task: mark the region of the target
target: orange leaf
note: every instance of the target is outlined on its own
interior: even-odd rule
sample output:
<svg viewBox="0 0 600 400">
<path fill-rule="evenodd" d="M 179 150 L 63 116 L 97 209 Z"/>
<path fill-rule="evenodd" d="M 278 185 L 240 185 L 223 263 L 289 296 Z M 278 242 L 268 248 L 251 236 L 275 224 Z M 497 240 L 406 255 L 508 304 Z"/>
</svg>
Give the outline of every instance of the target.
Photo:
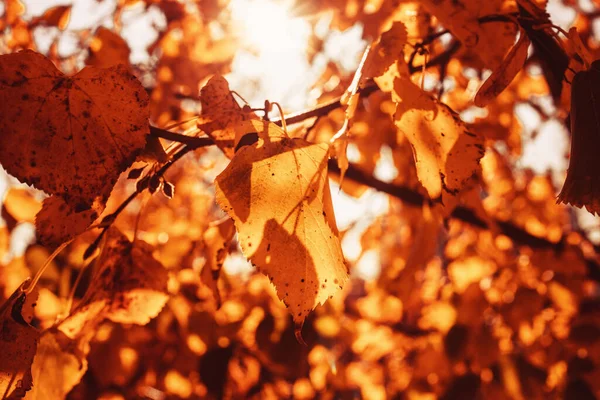
<svg viewBox="0 0 600 400">
<path fill-rule="evenodd" d="M 40 334 L 30 323 L 33 316 L 33 309 L 38 293 L 28 295 L 21 290 L 28 281 L 25 281 L 0 308 L 0 346 L 2 350 L 0 354 L 0 391 L 5 399 L 18 399 L 23 398 L 26 392 L 31 389 L 32 385 L 31 365 L 37 348 Z"/>
<path fill-rule="evenodd" d="M 31 20 L 30 26 L 51 26 L 59 28 L 61 30 L 65 30 L 70 20 L 70 16 L 72 5 L 62 5 L 47 9 L 41 16 L 35 18 Z"/>
<path fill-rule="evenodd" d="M 87 337 L 77 341 L 72 341 L 62 333 L 53 328 L 44 333 L 40 339 L 31 370 L 34 383 L 33 387 L 26 395 L 25 400 L 64 400 L 67 395 L 80 381 L 87 370 L 87 361 L 85 357 L 89 351 L 89 340 L 94 336 L 92 331 Z"/>
<path fill-rule="evenodd" d="M 148 97 L 143 87 L 122 65 L 105 69 L 85 68 L 73 77 L 64 76 L 46 57 L 29 50 L 22 52 L 0 56 L 0 161 L 6 170 L 17 178 L 49 193 L 59 195 L 78 212 L 90 207 L 97 198 L 107 198 L 120 173 L 134 161 L 136 153 L 145 147 L 145 138 L 149 131 L 148 118 Z"/>
<path fill-rule="evenodd" d="M 389 30 L 381 34 L 381 36 L 373 46 L 369 53 L 368 57 L 365 63 L 364 72 L 364 77 L 377 77 L 382 75 L 389 69 L 391 65 L 400 60 L 404 62 L 404 47 L 407 42 L 407 30 L 405 25 L 399 21 L 395 21 Z"/>
<path fill-rule="evenodd" d="M 437 101 L 406 78 L 401 77 L 394 80 L 394 100 L 398 103 L 394 117 L 397 127 L 404 133 L 411 144 L 415 158 L 418 178 L 427 191 L 431 199 L 439 199 L 445 193 L 452 195 L 456 195 L 479 169 L 479 159 L 484 155 L 483 138 L 469 131 L 466 125 L 454 111 L 444 104 Z"/>
<path fill-rule="evenodd" d="M 152 257 L 150 249 L 142 242 L 131 243 L 124 235 L 115 228 L 108 230 L 105 246 L 97 262 L 97 269 L 91 284 L 81 302 L 70 316 L 60 324 L 59 329 L 71 338 L 75 338 L 96 327 L 98 323 L 107 318 L 115 322 L 145 325 L 160 312 L 168 299 L 167 290 L 168 273 L 161 264 Z"/>
<path fill-rule="evenodd" d="M 259 270 L 269 276 L 277 289 L 278 296 L 288 307 L 296 324 L 296 335 L 301 341 L 300 330 L 304 320 L 310 311 L 341 289 L 348 278 L 334 217 L 327 176 L 328 144 L 312 144 L 304 140 L 288 138 L 279 127 L 271 123 L 253 121 L 260 138 L 258 142 L 241 148 L 228 166 L 215 180 L 216 198 L 219 205 L 235 222 L 241 247 L 245 256 L 255 264 Z"/>
<path fill-rule="evenodd" d="M 475 97 L 474 102 L 478 107 L 483 107 L 499 95 L 512 81 L 520 70 L 522 69 L 527 58 L 530 41 L 525 32 L 521 29 L 519 38 L 517 42 L 511 49 L 502 62 L 492 73 L 479 89 Z"/>
<path fill-rule="evenodd" d="M 201 278 L 203 282 L 213 291 L 218 307 L 222 304 L 217 284 L 224 261 L 228 254 L 227 248 L 232 240 L 235 233 L 235 227 L 231 218 L 217 225 L 208 227 L 203 235 L 203 240 L 206 250 L 207 264 L 202 268 Z"/>
<path fill-rule="evenodd" d="M 126 41 L 118 34 L 104 27 L 99 27 L 96 32 L 89 45 L 89 54 L 85 64 L 102 68 L 107 68 L 119 64 L 129 65 L 129 59 L 131 51 Z"/>
<path fill-rule="evenodd" d="M 239 105 L 233 96 L 229 88 L 228 82 L 221 75 L 214 75 L 201 90 L 200 96 L 200 100 L 202 107 L 202 114 L 203 119 L 199 121 L 198 127 L 212 138 L 223 152 L 231 159 L 234 153 L 234 147 L 235 131 L 231 128 L 240 122 L 259 118 L 252 112 L 245 112 Z"/>
<path fill-rule="evenodd" d="M 92 208 L 77 212 L 59 196 L 51 196 L 43 201 L 41 210 L 35 217 L 36 232 L 38 241 L 45 245 L 55 247 L 77 236 L 82 233 L 95 221 L 105 208 L 104 203 L 99 201 L 95 202 Z"/>
</svg>

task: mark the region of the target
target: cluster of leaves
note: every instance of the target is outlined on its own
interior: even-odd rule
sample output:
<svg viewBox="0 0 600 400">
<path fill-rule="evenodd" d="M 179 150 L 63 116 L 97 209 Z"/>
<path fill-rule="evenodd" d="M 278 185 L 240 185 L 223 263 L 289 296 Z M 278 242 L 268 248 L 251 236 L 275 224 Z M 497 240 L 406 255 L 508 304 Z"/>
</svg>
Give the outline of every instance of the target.
<svg viewBox="0 0 600 400">
<path fill-rule="evenodd" d="M 571 110 L 572 158 L 560 200 L 598 212 L 595 184 L 598 113 L 593 87 L 597 80 L 592 26 L 599 13 L 587 13 L 570 2 L 562 5 L 576 11 L 574 27 L 563 41 L 556 35 L 543 1 L 524 0 L 369 1 L 330 0 L 298 3 L 315 32 L 309 58 L 324 50 L 324 35 L 316 35 L 318 15 L 327 14 L 330 33 L 360 24 L 370 43 L 353 78 L 331 63 L 311 88 L 320 94 L 319 107 L 275 122 L 268 120 L 271 103 L 258 110 L 239 105 L 224 77 L 239 47 L 224 22 L 229 7 L 222 1 L 117 1 L 113 15 L 114 29 L 96 26 L 78 31 L 78 50 L 68 56 L 57 51 L 72 8 L 60 5 L 28 20 L 21 0 L 5 0 L 0 25 L 0 164 L 12 177 L 3 198 L 0 231 L 0 393 L 6 399 L 169 398 L 334 398 L 343 397 L 429 399 L 592 399 L 600 396 L 600 259 L 597 248 L 580 228 L 574 208 L 556 203 L 557 188 L 551 176 L 517 168 L 524 141 L 530 140 L 514 108 L 527 104 L 544 120 L 564 121 Z M 160 11 L 166 21 L 143 64 L 131 64 L 128 44 L 119 34 L 124 13 L 131 9 Z M 336 221 L 329 180 L 358 200 L 375 190 L 385 193 L 386 211 L 339 230 Z M 380 273 L 367 281 L 349 273 L 375 257 Z M 34 39 L 41 28 L 53 30 L 53 41 L 42 56 Z M 397 174 L 386 181 L 375 178 L 386 153 Z M 22 226 L 35 224 L 36 237 L 21 251 Z M 353 241 L 361 254 L 344 258 L 342 243 Z"/>
</svg>

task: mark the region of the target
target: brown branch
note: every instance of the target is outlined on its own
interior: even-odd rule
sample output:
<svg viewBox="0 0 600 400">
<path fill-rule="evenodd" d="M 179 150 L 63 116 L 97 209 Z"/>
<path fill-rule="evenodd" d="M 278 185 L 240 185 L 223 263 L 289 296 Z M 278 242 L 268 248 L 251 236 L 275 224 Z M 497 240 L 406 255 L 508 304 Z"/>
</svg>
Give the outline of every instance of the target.
<svg viewBox="0 0 600 400">
<path fill-rule="evenodd" d="M 431 200 L 410 188 L 396 185 L 384 182 L 377 179 L 353 165 L 350 165 L 345 175 L 345 179 L 350 179 L 385 193 L 413 206 L 420 206 Z M 508 221 L 494 219 L 493 222 L 499 229 L 501 233 L 508 237 L 514 242 L 520 245 L 524 245 L 536 249 L 549 249 L 559 253 L 563 251 L 566 244 L 564 236 L 559 242 L 553 242 L 541 237 L 536 236 L 519 227 Z M 466 223 L 476 228 L 487 230 L 491 228 L 487 222 L 477 216 L 473 210 L 460 206 L 453 210 L 451 217 Z M 595 261 L 587 259 L 586 261 L 590 279 L 600 282 L 600 266 Z M 334 160 L 329 160 L 329 171 L 334 174 L 339 175 L 341 171 Z"/>
</svg>

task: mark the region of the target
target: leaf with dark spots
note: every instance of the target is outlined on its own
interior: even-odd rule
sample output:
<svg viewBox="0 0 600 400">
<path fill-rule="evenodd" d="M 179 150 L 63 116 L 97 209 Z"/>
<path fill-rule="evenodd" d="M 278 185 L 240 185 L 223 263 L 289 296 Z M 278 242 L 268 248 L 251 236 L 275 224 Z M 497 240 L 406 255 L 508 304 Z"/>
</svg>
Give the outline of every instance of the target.
<svg viewBox="0 0 600 400">
<path fill-rule="evenodd" d="M 36 232 L 38 241 L 45 245 L 55 247 L 71 239 L 84 232 L 98 217 L 103 211 L 106 205 L 101 201 L 96 201 L 92 207 L 87 207 L 87 205 L 79 205 L 74 208 L 65 202 L 61 197 L 55 196 L 51 196 L 42 202 L 42 208 L 35 218 Z"/>
<path fill-rule="evenodd" d="M 81 204 L 91 207 L 96 199 L 107 199 L 120 173 L 134 161 L 136 154 L 144 148 L 146 136 L 149 132 L 148 117 L 148 97 L 140 83 L 122 66 L 100 69 L 88 67 L 71 77 L 64 76 L 50 61 L 40 54 L 29 50 L 0 56 L 0 163 L 11 175 L 48 193 L 60 196 L 74 208 Z M 119 86 L 126 88 L 117 97 L 110 94 Z M 25 97 L 27 101 L 14 101 Z"/>
<path fill-rule="evenodd" d="M 296 325 L 296 335 L 301 342 L 300 330 L 308 313 L 338 291 L 340 287 L 329 285 L 321 286 L 325 279 L 332 281 L 337 279 L 341 287 L 347 281 L 348 274 L 341 248 L 334 216 L 327 176 L 327 164 L 329 149 L 328 144 L 312 144 L 300 139 L 289 139 L 277 125 L 260 121 L 248 121 L 239 125 L 252 123 L 259 136 L 257 143 L 243 147 L 237 152 L 229 165 L 215 180 L 216 198 L 219 205 L 235 222 L 239 240 L 244 254 L 262 272 L 271 278 L 280 299 L 287 305 Z M 271 169 L 282 172 L 272 177 Z"/>
</svg>

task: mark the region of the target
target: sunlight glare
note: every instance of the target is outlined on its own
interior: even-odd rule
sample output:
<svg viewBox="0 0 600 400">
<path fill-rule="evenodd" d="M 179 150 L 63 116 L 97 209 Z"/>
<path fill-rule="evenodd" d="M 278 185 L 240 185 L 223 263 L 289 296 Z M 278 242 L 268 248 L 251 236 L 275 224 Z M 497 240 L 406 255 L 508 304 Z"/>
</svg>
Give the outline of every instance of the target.
<svg viewBox="0 0 600 400">
<path fill-rule="evenodd" d="M 279 53 L 284 50 L 303 54 L 306 48 L 310 31 L 308 23 L 303 19 L 293 17 L 289 11 L 290 1 L 284 1 L 276 2 L 271 0 L 232 0 L 231 9 L 232 20 L 241 26 L 241 37 L 243 41 L 261 53 Z"/>
<path fill-rule="evenodd" d="M 236 25 L 243 50 L 238 51 L 232 65 L 232 73 L 227 77 L 231 86 L 243 93 L 254 93 L 255 97 L 245 98 L 251 104 L 260 104 L 266 99 L 279 102 L 289 111 L 295 111 L 306 107 L 306 92 L 309 85 L 316 77 L 307 60 L 306 54 L 311 30 L 309 22 L 300 17 L 294 17 L 289 8 L 291 4 L 287 1 L 261 0 L 234 0 L 230 3 L 232 23 Z"/>
</svg>

